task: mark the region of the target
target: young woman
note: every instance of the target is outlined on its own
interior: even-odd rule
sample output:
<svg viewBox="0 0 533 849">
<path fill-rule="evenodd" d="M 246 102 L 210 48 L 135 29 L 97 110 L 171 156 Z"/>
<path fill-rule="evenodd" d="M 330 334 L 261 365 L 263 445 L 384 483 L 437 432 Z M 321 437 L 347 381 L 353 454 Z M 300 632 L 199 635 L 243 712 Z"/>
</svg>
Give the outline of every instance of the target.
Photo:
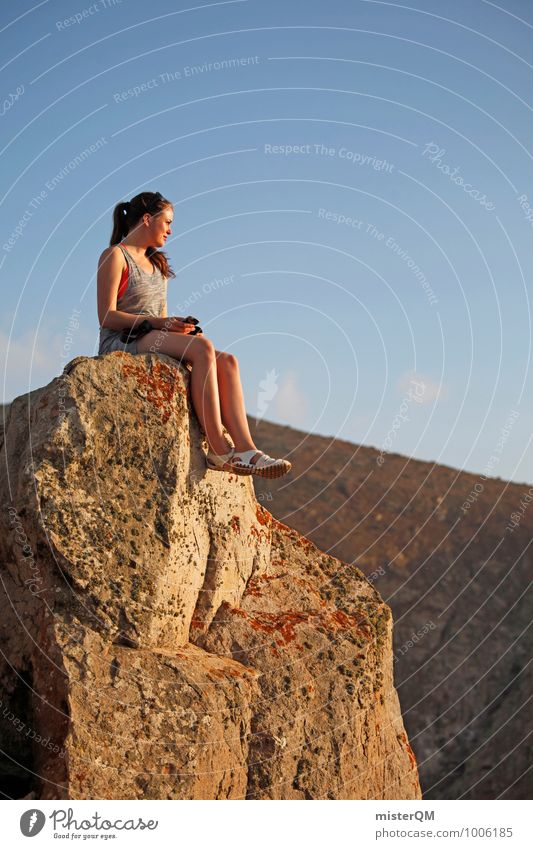
<svg viewBox="0 0 533 849">
<path fill-rule="evenodd" d="M 167 316 L 167 279 L 176 276 L 161 248 L 171 234 L 174 207 L 160 193 L 142 192 L 129 201 L 116 205 L 113 215 L 113 229 L 109 247 L 104 250 L 99 258 L 97 280 L 98 314 L 100 329 L 99 355 L 118 350 L 135 354 L 160 353 L 191 363 L 191 393 L 193 405 L 209 446 L 206 462 L 210 469 L 273 478 L 290 472 L 291 464 L 288 460 L 271 458 L 255 446 L 248 427 L 237 359 L 234 355 L 216 350 L 210 340 L 197 333 L 195 324 L 187 322 L 192 317 Z M 123 330 L 145 331 L 138 339 L 125 342 L 121 340 Z M 235 446 L 229 444 L 223 434 L 223 424 L 231 436 Z"/>
</svg>

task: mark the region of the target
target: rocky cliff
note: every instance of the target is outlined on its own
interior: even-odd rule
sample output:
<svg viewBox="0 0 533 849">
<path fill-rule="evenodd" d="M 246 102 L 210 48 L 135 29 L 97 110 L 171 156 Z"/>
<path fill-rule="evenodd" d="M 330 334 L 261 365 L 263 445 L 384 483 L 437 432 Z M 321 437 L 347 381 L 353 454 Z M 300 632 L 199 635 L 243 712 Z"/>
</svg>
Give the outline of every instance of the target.
<svg viewBox="0 0 533 849">
<path fill-rule="evenodd" d="M 2 791 L 12 797 L 79 799 L 101 798 L 208 799 L 419 799 L 420 791 L 416 762 L 406 736 L 393 679 L 391 612 L 361 571 L 319 551 L 309 540 L 276 519 L 256 500 L 252 479 L 206 470 L 201 432 L 191 411 L 188 369 L 163 356 L 115 354 L 73 360 L 50 385 L 14 400 L 6 422 L 0 465 L 2 507 L 0 627 L 2 643 L 0 748 L 6 753 L 2 768 Z"/>
</svg>

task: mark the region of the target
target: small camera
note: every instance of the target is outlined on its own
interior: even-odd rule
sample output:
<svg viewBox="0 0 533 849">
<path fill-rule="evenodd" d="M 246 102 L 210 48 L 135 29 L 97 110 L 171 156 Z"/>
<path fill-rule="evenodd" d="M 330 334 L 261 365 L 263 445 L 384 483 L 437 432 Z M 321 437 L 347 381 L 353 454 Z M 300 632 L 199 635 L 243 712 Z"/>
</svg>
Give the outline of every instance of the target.
<svg viewBox="0 0 533 849">
<path fill-rule="evenodd" d="M 198 324 L 198 319 L 192 316 L 187 316 L 184 320 L 185 323 L 192 324 L 196 325 L 193 331 L 192 331 L 187 335 L 197 335 L 203 332 L 201 328 Z"/>
</svg>

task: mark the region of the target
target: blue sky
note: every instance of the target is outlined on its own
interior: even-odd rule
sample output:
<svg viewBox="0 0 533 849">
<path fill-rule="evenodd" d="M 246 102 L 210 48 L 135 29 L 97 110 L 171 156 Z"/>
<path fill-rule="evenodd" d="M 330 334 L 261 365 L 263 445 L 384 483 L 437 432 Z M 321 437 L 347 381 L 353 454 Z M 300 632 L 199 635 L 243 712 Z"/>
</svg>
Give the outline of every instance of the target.
<svg viewBox="0 0 533 849">
<path fill-rule="evenodd" d="M 174 233 L 166 249 L 177 277 L 169 282 L 169 314 L 195 314 L 216 346 L 239 356 L 248 412 L 276 422 L 476 472 L 532 483 L 531 283 L 533 267 L 533 201 L 530 105 L 533 7 L 523 0 L 403 4 L 362 0 L 299 3 L 258 0 L 209 4 L 99 0 L 95 3 L 51 1 L 2 7 L 2 181 L 0 265 L 4 300 L 0 329 L 4 402 L 50 381 L 72 357 L 97 353 L 96 263 L 110 239 L 112 206 L 144 190 L 158 190 L 174 202 Z"/>
</svg>

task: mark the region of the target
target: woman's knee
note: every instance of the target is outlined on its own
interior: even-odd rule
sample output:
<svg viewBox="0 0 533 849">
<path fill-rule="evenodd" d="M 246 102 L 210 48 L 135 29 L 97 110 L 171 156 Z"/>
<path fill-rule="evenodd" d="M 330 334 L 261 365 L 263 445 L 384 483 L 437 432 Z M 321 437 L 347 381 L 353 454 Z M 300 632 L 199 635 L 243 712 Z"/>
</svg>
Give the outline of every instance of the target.
<svg viewBox="0 0 533 849">
<path fill-rule="evenodd" d="M 215 351 L 217 362 L 219 367 L 230 369 L 238 369 L 238 360 L 236 356 L 230 353 L 222 351 Z"/>
<path fill-rule="evenodd" d="M 194 355 L 195 359 L 215 360 L 215 348 L 212 341 L 202 336 L 203 337 L 191 337 L 194 341 L 194 345 L 190 346 L 194 351 Z"/>
</svg>

